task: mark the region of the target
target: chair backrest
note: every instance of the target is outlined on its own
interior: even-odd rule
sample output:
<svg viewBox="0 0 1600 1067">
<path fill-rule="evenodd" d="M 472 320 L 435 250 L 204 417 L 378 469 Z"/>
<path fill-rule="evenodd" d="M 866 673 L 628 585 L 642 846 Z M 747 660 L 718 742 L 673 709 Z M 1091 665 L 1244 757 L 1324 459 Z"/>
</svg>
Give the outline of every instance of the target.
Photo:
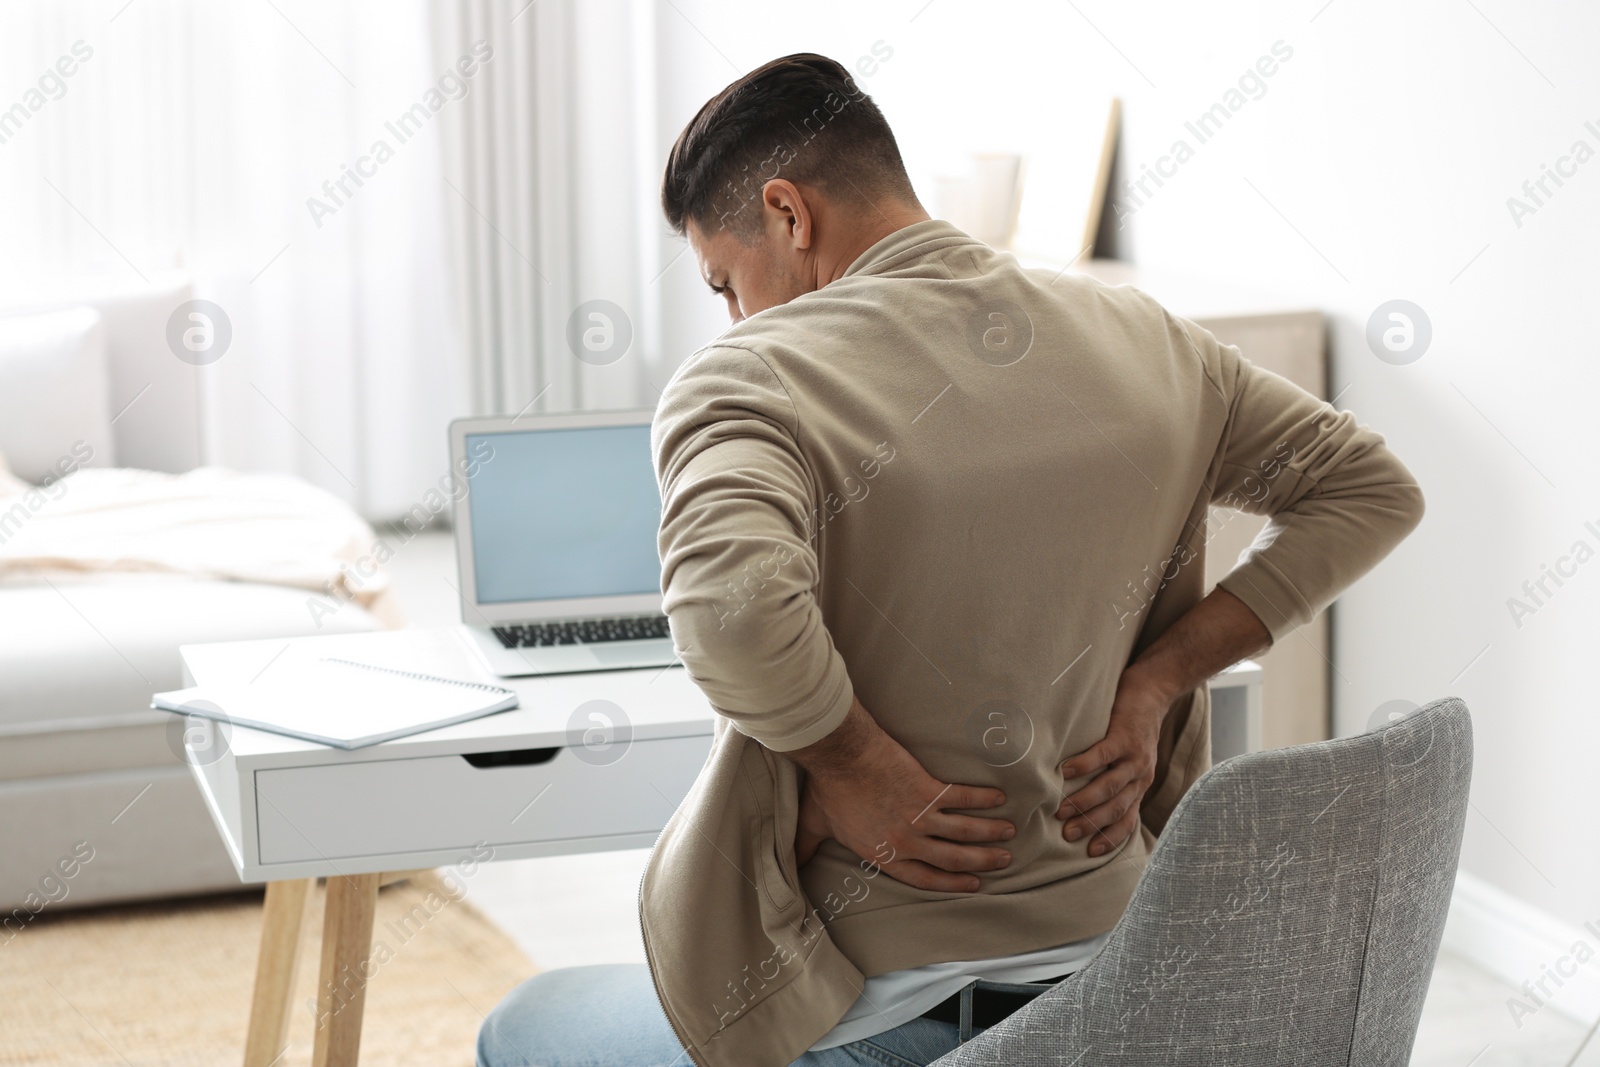
<svg viewBox="0 0 1600 1067">
<path fill-rule="evenodd" d="M 1104 947 L 1088 966 L 1001 1023 L 936 1062 L 940 1067 L 1149 1065 L 1348 1067 L 1403 1067 L 1408 1062 L 1453 888 L 1465 820 L 1472 759 L 1471 717 L 1461 700 L 1446 697 L 1377 730 L 1361 735 L 1235 757 L 1213 768 L 1190 788 L 1165 828 L 1124 914 Z"/>
</svg>

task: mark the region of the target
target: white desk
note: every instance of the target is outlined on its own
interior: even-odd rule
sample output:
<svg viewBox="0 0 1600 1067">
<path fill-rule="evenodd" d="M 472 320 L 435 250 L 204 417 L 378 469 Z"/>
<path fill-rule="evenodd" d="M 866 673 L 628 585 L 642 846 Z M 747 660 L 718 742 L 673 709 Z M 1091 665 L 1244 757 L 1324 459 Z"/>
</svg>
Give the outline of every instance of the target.
<svg viewBox="0 0 1600 1067">
<path fill-rule="evenodd" d="M 328 878 L 320 977 L 314 1067 L 356 1064 L 376 895 L 384 874 L 457 863 L 467 856 L 507 859 L 650 846 L 696 778 L 710 749 L 715 713 L 681 666 L 501 680 L 519 693 L 519 709 L 352 751 L 194 717 L 186 736 L 190 767 L 243 882 L 269 883 L 244 1067 L 271 1067 L 285 1047 L 293 978 L 314 880 Z M 251 680 L 309 657 L 336 655 L 400 669 L 493 682 L 453 628 L 181 646 L 189 685 Z M 1212 680 L 1213 755 L 1218 760 L 1260 747 L 1260 667 L 1246 660 Z"/>
<path fill-rule="evenodd" d="M 346 750 L 247 728 L 232 728 L 220 746 L 203 719 L 191 756 L 192 768 L 242 881 L 250 883 L 433 867 L 452 862 L 481 841 L 503 859 L 650 846 L 693 781 L 709 752 L 714 712 L 681 666 L 500 680 L 489 675 L 452 627 L 282 640 L 246 641 L 181 647 L 189 684 L 217 684 L 290 668 L 295 660 L 332 655 L 408 670 L 505 685 L 519 692 L 518 709 L 376 745 Z"/>
<path fill-rule="evenodd" d="M 494 680 L 451 628 L 181 646 L 187 685 L 255 679 L 303 658 L 334 655 L 412 671 L 505 684 L 519 693 L 518 709 L 353 751 L 192 717 L 185 739 L 190 767 L 242 881 L 269 883 L 244 1067 L 268 1067 L 282 1056 L 305 917 L 316 877 L 328 878 L 319 983 L 313 1062 L 317 1067 L 356 1064 L 377 890 L 385 874 L 458 863 L 466 857 L 505 859 L 650 846 L 696 778 L 710 749 L 715 714 L 682 666 Z"/>
<path fill-rule="evenodd" d="M 1211 747 L 1213 764 L 1234 756 L 1261 750 L 1263 743 L 1263 690 L 1264 670 L 1258 662 L 1246 659 L 1239 662 L 1212 679 L 1209 684 L 1211 703 Z"/>
</svg>

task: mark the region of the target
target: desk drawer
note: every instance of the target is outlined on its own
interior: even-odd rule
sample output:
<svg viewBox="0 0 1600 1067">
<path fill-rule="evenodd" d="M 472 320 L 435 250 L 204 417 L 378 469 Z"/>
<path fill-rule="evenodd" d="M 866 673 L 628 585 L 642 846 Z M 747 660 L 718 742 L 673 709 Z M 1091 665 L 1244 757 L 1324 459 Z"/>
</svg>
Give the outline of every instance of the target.
<svg viewBox="0 0 1600 1067">
<path fill-rule="evenodd" d="M 579 749 L 559 748 L 544 761 L 476 759 L 455 755 L 262 770 L 255 772 L 260 864 L 327 861 L 367 856 L 465 849 L 480 841 L 503 845 L 658 832 L 690 788 L 709 753 L 712 737 L 707 735 L 636 741 L 612 764 L 585 762 Z"/>
</svg>

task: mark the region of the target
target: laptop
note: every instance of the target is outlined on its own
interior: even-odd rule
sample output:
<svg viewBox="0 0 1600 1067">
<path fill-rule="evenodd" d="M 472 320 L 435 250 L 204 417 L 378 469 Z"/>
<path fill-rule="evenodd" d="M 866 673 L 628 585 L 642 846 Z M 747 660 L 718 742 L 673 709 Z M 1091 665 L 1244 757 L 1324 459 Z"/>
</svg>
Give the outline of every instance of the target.
<svg viewBox="0 0 1600 1067">
<path fill-rule="evenodd" d="M 450 426 L 451 471 L 465 479 L 466 493 L 455 493 L 453 516 L 463 623 L 472 642 L 495 674 L 505 677 L 670 665 L 677 660 L 662 603 L 657 539 L 661 510 L 650 445 L 651 409 L 457 419 Z"/>
</svg>

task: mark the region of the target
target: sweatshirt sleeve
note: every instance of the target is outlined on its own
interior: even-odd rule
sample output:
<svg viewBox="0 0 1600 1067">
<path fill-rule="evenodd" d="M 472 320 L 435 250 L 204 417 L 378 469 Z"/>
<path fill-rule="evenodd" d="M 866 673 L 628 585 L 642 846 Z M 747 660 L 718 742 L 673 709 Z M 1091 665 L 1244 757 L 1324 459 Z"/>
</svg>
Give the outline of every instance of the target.
<svg viewBox="0 0 1600 1067">
<path fill-rule="evenodd" d="M 1188 336 L 1228 410 L 1213 467 L 1212 503 L 1271 518 L 1219 585 L 1243 601 L 1267 627 L 1273 643 L 1307 622 L 1380 561 L 1420 523 L 1424 510 L 1423 493 L 1408 469 L 1386 446 L 1383 437 L 1285 378 L 1257 366 L 1194 322 L 1175 320 Z"/>
<path fill-rule="evenodd" d="M 676 373 L 661 397 L 652 426 L 652 449 L 663 506 L 659 538 L 664 606 L 676 647 L 688 671 L 716 711 L 744 733 L 777 752 L 804 747 L 824 738 L 844 719 L 855 697 L 846 667 L 827 630 L 815 595 L 819 578 L 818 560 L 807 534 L 814 496 L 811 477 L 798 445 L 799 427 L 794 404 L 777 376 L 757 354 L 736 347 L 714 346 L 698 353 Z"/>
</svg>

